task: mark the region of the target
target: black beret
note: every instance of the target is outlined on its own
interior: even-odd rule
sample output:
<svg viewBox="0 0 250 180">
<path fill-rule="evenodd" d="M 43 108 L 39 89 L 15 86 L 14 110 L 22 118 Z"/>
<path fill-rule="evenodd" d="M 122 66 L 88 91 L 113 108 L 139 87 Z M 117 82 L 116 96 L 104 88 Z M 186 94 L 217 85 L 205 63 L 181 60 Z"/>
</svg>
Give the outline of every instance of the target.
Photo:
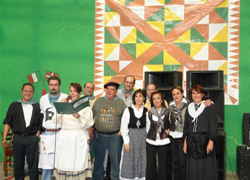
<svg viewBox="0 0 250 180">
<path fill-rule="evenodd" d="M 115 86 L 116 88 L 117 89 L 118 89 L 120 85 L 118 83 L 114 82 L 109 82 L 103 86 L 105 87 L 103 88 L 107 88 L 109 86 Z"/>
</svg>

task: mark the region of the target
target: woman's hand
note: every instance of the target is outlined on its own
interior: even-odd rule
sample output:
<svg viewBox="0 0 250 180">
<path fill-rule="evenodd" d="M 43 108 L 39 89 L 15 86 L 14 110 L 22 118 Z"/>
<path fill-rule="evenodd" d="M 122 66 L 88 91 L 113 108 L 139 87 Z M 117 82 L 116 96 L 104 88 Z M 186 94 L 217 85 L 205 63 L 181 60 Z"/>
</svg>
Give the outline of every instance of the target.
<svg viewBox="0 0 250 180">
<path fill-rule="evenodd" d="M 170 131 L 169 129 L 166 129 L 165 132 L 168 136 Z"/>
<path fill-rule="evenodd" d="M 76 112 L 72 113 L 72 115 L 77 119 L 81 118 L 80 117 L 80 115 Z"/>
<path fill-rule="evenodd" d="M 208 154 L 213 151 L 213 141 L 211 140 L 210 139 L 207 146 L 207 150 L 206 148 L 207 152 L 207 154 Z"/>
<path fill-rule="evenodd" d="M 204 101 L 205 106 L 207 107 L 211 105 L 212 103 L 213 102 L 209 99 L 208 99 Z"/>
<path fill-rule="evenodd" d="M 130 144 L 128 143 L 129 144 L 125 144 L 124 147 L 126 152 L 129 152 L 130 148 Z"/>
<path fill-rule="evenodd" d="M 187 148 L 186 137 L 185 137 L 183 146 L 183 150 L 184 154 L 187 154 Z"/>
<path fill-rule="evenodd" d="M 1 145 L 4 149 L 7 145 L 7 141 L 5 137 L 2 141 Z"/>
</svg>

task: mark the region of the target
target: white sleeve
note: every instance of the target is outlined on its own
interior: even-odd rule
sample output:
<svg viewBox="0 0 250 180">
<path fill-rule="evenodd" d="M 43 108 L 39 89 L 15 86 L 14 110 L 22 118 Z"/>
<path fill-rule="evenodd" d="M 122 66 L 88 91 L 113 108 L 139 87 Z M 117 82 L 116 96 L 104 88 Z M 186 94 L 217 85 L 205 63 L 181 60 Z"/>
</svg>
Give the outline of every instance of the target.
<svg viewBox="0 0 250 180">
<path fill-rule="evenodd" d="M 93 114 L 92 110 L 90 106 L 87 106 L 87 107 L 80 111 L 79 113 L 80 117 L 79 119 L 81 122 L 81 126 L 87 128 L 91 127 L 94 123 L 93 118 Z"/>
<path fill-rule="evenodd" d="M 147 111 L 146 116 L 146 131 L 148 134 L 150 127 L 151 123 L 149 119 L 149 113 Z"/>
<path fill-rule="evenodd" d="M 121 129 L 120 127 L 121 134 L 123 138 L 124 142 L 124 144 L 128 144 L 130 142 L 129 135 L 128 136 L 129 131 L 128 127 L 130 120 L 130 114 L 128 108 L 126 108 L 123 113 L 123 115 L 121 121 Z"/>
<path fill-rule="evenodd" d="M 61 124 L 62 126 L 63 120 L 63 114 L 58 114 L 55 110 L 54 114 L 55 113 L 52 117 L 52 122 L 55 124 Z"/>
</svg>

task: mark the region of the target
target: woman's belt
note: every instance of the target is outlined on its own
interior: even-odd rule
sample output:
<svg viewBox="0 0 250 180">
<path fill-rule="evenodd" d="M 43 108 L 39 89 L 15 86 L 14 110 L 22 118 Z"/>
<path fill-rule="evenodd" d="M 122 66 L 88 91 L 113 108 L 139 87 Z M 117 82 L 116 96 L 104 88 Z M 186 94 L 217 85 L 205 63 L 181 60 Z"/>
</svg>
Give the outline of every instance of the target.
<svg viewBox="0 0 250 180">
<path fill-rule="evenodd" d="M 46 131 L 51 132 L 56 132 L 61 130 L 61 128 L 57 128 L 59 129 L 46 129 Z"/>
</svg>

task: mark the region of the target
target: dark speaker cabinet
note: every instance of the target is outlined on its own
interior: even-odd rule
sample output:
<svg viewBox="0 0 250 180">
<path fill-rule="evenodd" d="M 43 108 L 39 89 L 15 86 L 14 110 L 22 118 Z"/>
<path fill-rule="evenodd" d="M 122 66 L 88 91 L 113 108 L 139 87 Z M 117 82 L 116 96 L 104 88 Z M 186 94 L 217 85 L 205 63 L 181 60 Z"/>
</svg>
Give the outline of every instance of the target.
<svg viewBox="0 0 250 180">
<path fill-rule="evenodd" d="M 157 88 L 158 91 L 162 92 L 164 98 L 168 103 L 173 100 L 172 97 L 171 93 L 171 89 L 172 87 L 177 85 L 182 87 L 182 72 L 176 71 L 159 71 L 155 72 L 145 72 L 145 88 L 146 88 L 148 84 L 155 84 Z"/>
<path fill-rule="evenodd" d="M 243 130 L 243 144 L 244 144 L 248 145 L 246 144 L 250 143 L 250 113 L 244 113 L 243 116 L 243 124 L 242 122 Z"/>
<path fill-rule="evenodd" d="M 242 146 L 237 146 L 237 171 L 239 179 L 240 180 L 249 180 L 250 178 L 249 163 L 250 165 L 250 150 L 247 150 L 245 147 L 243 150 Z"/>
<path fill-rule="evenodd" d="M 187 71 L 187 79 L 186 84 L 188 89 L 189 89 L 193 86 L 198 84 L 202 86 L 204 88 L 208 90 L 211 89 L 213 90 L 216 89 L 220 90 L 223 89 L 223 71 Z"/>
<path fill-rule="evenodd" d="M 187 71 L 187 79 L 186 83 L 187 87 L 187 95 L 188 99 L 190 99 L 189 90 L 190 90 L 192 86 L 199 84 L 200 85 L 204 88 L 206 93 L 206 97 L 211 99 L 214 103 L 215 107 L 214 109 L 217 115 L 218 123 L 218 129 L 220 130 L 224 130 L 224 98 L 223 79 L 223 71 Z"/>
<path fill-rule="evenodd" d="M 217 141 L 215 143 L 216 160 L 217 164 L 217 168 L 218 180 L 226 180 L 226 135 L 225 131 L 218 131 Z"/>
</svg>

